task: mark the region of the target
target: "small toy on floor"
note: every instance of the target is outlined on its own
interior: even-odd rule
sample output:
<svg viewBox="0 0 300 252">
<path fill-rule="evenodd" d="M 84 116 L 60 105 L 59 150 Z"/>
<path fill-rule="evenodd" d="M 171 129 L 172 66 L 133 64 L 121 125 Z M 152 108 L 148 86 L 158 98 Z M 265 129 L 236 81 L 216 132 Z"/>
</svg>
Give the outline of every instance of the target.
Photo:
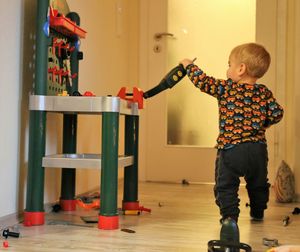
<svg viewBox="0 0 300 252">
<path fill-rule="evenodd" d="M 282 246 L 281 246 L 269 249 L 269 250 L 266 251 L 268 252 L 300 252 L 300 246 L 298 245 L 284 245 Z"/>
</svg>

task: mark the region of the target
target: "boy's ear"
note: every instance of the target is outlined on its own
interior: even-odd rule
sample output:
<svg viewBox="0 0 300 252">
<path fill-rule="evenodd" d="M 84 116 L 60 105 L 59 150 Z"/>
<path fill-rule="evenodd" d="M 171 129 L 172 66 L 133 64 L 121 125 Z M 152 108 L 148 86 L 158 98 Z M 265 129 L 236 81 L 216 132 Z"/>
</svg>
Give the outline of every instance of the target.
<svg viewBox="0 0 300 252">
<path fill-rule="evenodd" d="M 246 73 L 246 64 L 245 63 L 241 63 L 239 69 L 239 74 L 242 75 Z"/>
</svg>

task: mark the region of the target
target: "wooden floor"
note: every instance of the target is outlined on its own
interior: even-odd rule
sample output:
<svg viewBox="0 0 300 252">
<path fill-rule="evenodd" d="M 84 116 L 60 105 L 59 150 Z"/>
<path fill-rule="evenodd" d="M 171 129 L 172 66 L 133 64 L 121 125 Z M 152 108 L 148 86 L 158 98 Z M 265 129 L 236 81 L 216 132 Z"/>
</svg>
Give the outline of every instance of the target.
<svg viewBox="0 0 300 252">
<path fill-rule="evenodd" d="M 46 218 L 47 225 L 35 227 L 24 227 L 21 223 L 18 227 L 21 234 L 20 238 L 8 238 L 9 247 L 5 249 L 1 246 L 0 250 L 13 251 L 65 252 L 74 251 L 135 251 L 139 252 L 144 251 L 176 251 L 180 252 L 207 251 L 207 241 L 214 239 L 218 239 L 220 230 L 218 209 L 214 203 L 212 185 L 192 185 L 149 183 L 139 183 L 139 199 L 142 206 L 152 209 L 152 214 L 144 213 L 139 216 L 120 216 L 120 229 L 111 231 L 98 230 L 97 224 L 86 225 L 79 216 L 97 216 L 98 210 L 52 213 L 48 213 Z M 280 244 L 300 244 L 300 215 L 292 215 L 292 210 L 300 204 L 278 204 L 271 200 L 263 223 L 255 224 L 249 220 L 249 210 L 246 206 L 247 198 L 246 190 L 243 186 L 240 190 L 241 204 L 241 213 L 239 221 L 240 241 L 252 246 L 253 251 L 266 251 L 267 247 L 262 244 L 262 238 L 278 239 Z M 291 219 L 289 226 L 283 226 L 282 220 L 287 214 Z M 134 230 L 136 233 L 128 233 L 120 230 L 124 228 Z M 122 198 L 120 189 L 120 203 Z"/>
</svg>

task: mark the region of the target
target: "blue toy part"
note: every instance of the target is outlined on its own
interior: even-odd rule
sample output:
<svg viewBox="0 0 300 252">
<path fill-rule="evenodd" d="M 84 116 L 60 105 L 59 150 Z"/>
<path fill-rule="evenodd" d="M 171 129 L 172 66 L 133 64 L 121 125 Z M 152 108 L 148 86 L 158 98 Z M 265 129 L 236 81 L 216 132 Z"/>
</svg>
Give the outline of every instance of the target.
<svg viewBox="0 0 300 252">
<path fill-rule="evenodd" d="M 50 20 L 50 16 L 49 12 L 50 10 L 48 7 L 47 20 L 44 24 L 43 26 L 43 30 L 44 34 L 48 37 L 50 36 L 50 22 L 49 18 Z"/>
<path fill-rule="evenodd" d="M 80 39 L 77 39 L 75 43 L 75 47 L 78 52 L 80 49 L 81 42 Z"/>
<path fill-rule="evenodd" d="M 50 28 L 49 21 L 46 21 L 43 26 L 43 30 L 44 34 L 48 37 L 50 36 L 50 30 L 49 26 Z"/>
</svg>

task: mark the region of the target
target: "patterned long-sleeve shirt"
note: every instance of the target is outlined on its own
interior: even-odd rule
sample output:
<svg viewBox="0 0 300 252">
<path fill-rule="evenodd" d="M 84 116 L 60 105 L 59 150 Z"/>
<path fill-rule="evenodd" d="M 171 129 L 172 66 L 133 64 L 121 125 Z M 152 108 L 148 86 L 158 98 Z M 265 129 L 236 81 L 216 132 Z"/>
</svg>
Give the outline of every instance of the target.
<svg viewBox="0 0 300 252">
<path fill-rule="evenodd" d="M 266 86 L 259 84 L 235 83 L 230 79 L 226 80 L 218 79 L 206 75 L 199 67 L 193 64 L 187 66 L 187 75 L 196 87 L 202 91 L 218 99 L 219 115 L 219 134 L 216 147 L 219 149 L 228 149 L 240 143 L 249 142 L 266 142 L 265 132 L 267 128 L 281 120 L 283 116 L 283 109 L 276 101 L 271 91 Z"/>
</svg>

